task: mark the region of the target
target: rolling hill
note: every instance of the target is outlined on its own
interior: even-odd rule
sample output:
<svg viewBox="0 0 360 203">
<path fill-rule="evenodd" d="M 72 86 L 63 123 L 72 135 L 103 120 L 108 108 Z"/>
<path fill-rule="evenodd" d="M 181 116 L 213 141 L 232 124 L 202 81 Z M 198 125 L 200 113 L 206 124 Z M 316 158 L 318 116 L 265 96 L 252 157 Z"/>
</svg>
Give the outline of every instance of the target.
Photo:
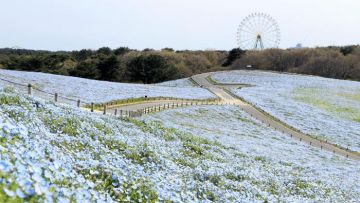
<svg viewBox="0 0 360 203">
<path fill-rule="evenodd" d="M 187 107 L 148 114 L 138 118 L 120 118 L 88 112 L 68 105 L 45 100 L 23 94 L 15 88 L 0 82 L 0 118 L 1 152 L 0 166 L 1 178 L 0 202 L 157 202 L 357 202 L 360 198 L 360 162 L 297 141 L 255 119 L 236 106 L 230 105 L 208 105 Z M 326 110 L 302 100 L 295 104 L 299 95 L 303 95 L 302 89 L 298 91 L 298 80 L 319 86 L 336 82 L 340 84 L 345 93 L 356 91 L 357 83 L 350 83 L 336 80 L 324 81 L 320 78 L 252 71 L 248 72 L 216 73 L 212 76 L 214 80 L 226 83 L 243 83 L 250 84 L 254 87 L 230 90 L 272 113 L 280 118 L 287 104 L 300 108 L 319 108 L 325 116 Z M 108 83 L 78 79 L 31 73 L 0 71 L 0 75 L 26 84 L 32 81 L 42 87 L 60 88 L 70 96 L 75 92 L 84 99 L 98 100 L 103 102 L 109 99 L 106 94 L 121 96 L 128 94 L 122 89 L 130 88 L 141 93 L 134 93 L 128 97 L 141 96 L 145 88 L 153 89 L 163 96 L 202 98 L 210 98 L 215 97 L 207 90 L 195 87 L 183 87 L 190 85 L 186 80 L 151 86 L 127 84 Z M 341 131 L 344 132 L 333 140 L 342 143 L 348 132 L 357 128 L 357 122 L 350 117 L 334 115 L 328 122 L 346 122 L 353 125 Z M 306 130 L 306 117 L 297 120 L 290 114 L 284 121 Z M 335 98 L 330 102 L 340 105 L 346 104 L 350 108 L 357 108 L 356 104 Z M 266 105 L 271 98 L 286 99 L 281 103 L 271 106 Z M 302 110 L 292 109 L 294 115 L 303 115 Z M 350 136 L 355 142 L 359 140 L 354 131 Z M 87 87 L 94 87 L 94 92 L 89 95 Z M 109 86 L 114 88 L 103 92 L 99 92 Z M 279 88 L 280 83 L 284 83 L 283 88 Z"/>
</svg>

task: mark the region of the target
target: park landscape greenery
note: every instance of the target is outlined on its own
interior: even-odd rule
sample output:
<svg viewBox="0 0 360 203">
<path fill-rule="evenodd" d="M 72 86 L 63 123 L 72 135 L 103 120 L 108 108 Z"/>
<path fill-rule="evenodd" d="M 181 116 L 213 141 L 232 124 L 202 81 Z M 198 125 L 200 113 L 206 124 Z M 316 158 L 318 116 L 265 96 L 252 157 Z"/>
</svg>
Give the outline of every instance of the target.
<svg viewBox="0 0 360 203">
<path fill-rule="evenodd" d="M 284 134 L 271 128 L 250 116 L 237 107 L 228 105 L 199 106 L 176 109 L 145 115 L 140 118 L 118 118 L 87 112 L 77 108 L 20 94 L 16 90 L 0 83 L 0 163 L 1 179 L 0 202 L 271 202 L 356 202 L 359 198 L 359 164 L 355 161 L 296 141 Z M 232 89 L 233 94 L 241 96 L 267 110 L 269 102 L 275 116 L 281 118 L 282 112 L 289 116 L 286 121 L 298 118 L 304 122 L 294 121 L 306 127 L 314 127 L 322 131 L 334 128 L 314 125 L 321 122 L 344 124 L 347 128 L 335 128 L 341 132 L 327 135 L 331 142 L 339 141 L 341 147 L 349 143 L 344 138 L 357 137 L 358 127 L 353 112 L 348 112 L 339 118 L 330 115 L 332 119 L 327 116 L 328 107 L 334 104 L 358 106 L 358 82 L 261 71 L 240 70 L 216 73 L 211 76 L 213 81 L 221 83 L 249 83 L 252 88 Z M 209 96 L 196 87 L 189 87 L 185 78 L 183 82 L 169 81 L 181 85 L 176 87 L 161 87 L 166 84 L 150 85 L 115 83 L 31 72 L 0 70 L 2 77 L 14 81 L 25 82 L 30 80 L 46 85 L 50 92 L 64 88 L 62 94 L 68 94 L 75 89 L 82 89 L 76 94 L 85 100 L 95 96 L 103 100 L 109 100 L 109 95 L 132 97 L 143 94 L 142 89 L 150 89 L 151 94 L 172 95 L 182 98 L 188 97 L 205 98 Z M 133 75 L 128 75 L 130 82 L 136 73 L 151 67 L 160 69 L 152 73 L 175 66 L 165 59 L 163 53 L 179 54 L 168 50 L 146 54 L 142 52 L 126 63 L 120 61 L 122 56 L 110 54 L 103 61 L 93 65 L 94 70 L 100 69 L 112 76 L 119 73 L 120 69 L 108 69 L 112 67 L 135 68 Z M 233 49 L 224 60 L 229 70 L 251 54 L 262 54 L 266 52 L 245 52 Z M 318 100 L 313 95 L 332 97 L 331 104 Z M 153 83 L 154 79 L 140 75 L 138 82 Z M 356 143 L 352 142 L 350 148 L 356 150 Z M 92 95 L 87 86 L 97 93 Z M 319 112 L 319 116 L 307 116 Z M 306 117 L 300 117 L 302 112 L 306 113 Z M 354 132 L 353 137 L 347 132 Z M 76 66 L 70 71 L 76 71 Z"/>
<path fill-rule="evenodd" d="M 78 51 L 41 51 L 21 49 L 0 49 L 0 68 L 4 69 L 19 70 L 42 72 L 100 80 L 119 82 L 150 83 L 155 83 L 182 78 L 205 72 L 224 70 L 242 69 L 249 68 L 250 64 L 252 69 L 267 70 L 315 75 L 332 78 L 341 79 L 360 80 L 360 46 L 346 46 L 344 47 L 332 47 L 293 49 L 282 50 L 280 49 L 270 49 L 262 51 L 246 51 L 236 48 L 229 51 L 217 50 L 192 51 L 188 50 L 180 50 L 176 51 L 170 48 L 165 48 L 161 50 L 145 49 L 141 51 L 122 47 L 115 49 L 104 47 L 94 50 L 85 49 Z"/>
</svg>

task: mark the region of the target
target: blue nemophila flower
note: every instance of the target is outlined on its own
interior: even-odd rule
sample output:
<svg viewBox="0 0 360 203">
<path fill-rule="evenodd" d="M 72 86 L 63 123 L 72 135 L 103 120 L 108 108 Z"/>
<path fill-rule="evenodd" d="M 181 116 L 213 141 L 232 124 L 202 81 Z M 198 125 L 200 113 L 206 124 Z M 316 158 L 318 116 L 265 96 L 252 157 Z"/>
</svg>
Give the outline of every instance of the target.
<svg viewBox="0 0 360 203">
<path fill-rule="evenodd" d="M 6 123 L 1 126 L 4 133 L 5 132 L 6 134 L 10 133 L 11 129 L 11 127 Z"/>
<path fill-rule="evenodd" d="M 10 171 L 12 168 L 12 164 L 8 161 L 0 160 L 0 171 L 5 172 L 5 173 Z"/>
<path fill-rule="evenodd" d="M 19 188 L 17 188 L 16 191 L 16 195 L 21 198 L 25 198 L 26 196 L 24 192 Z"/>
<path fill-rule="evenodd" d="M 116 174 L 113 173 L 112 176 L 112 184 L 114 187 L 118 187 L 119 185 L 119 180 Z"/>
</svg>

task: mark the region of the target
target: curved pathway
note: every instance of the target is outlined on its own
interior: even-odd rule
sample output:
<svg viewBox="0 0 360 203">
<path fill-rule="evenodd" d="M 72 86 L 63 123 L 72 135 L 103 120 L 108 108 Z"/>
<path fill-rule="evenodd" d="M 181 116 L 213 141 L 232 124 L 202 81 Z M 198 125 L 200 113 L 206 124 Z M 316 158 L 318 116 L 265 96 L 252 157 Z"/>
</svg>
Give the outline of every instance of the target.
<svg viewBox="0 0 360 203">
<path fill-rule="evenodd" d="M 238 98 L 230 94 L 223 89 L 225 85 L 217 85 L 211 83 L 206 79 L 214 73 L 203 73 L 205 74 L 196 75 L 191 78 L 200 86 L 206 88 L 227 103 L 233 104 L 238 106 L 253 117 L 265 124 L 292 137 L 293 138 L 319 148 L 357 160 L 360 160 L 360 155 L 355 153 L 338 147 L 330 143 L 323 142 L 319 140 L 313 138 L 299 131 L 292 129 L 285 124 L 281 122 L 276 120 L 270 116 L 251 105 L 242 101 Z"/>
<path fill-rule="evenodd" d="M 191 102 L 191 105 L 220 104 L 230 104 L 238 106 L 254 118 L 260 121 L 270 127 L 286 134 L 297 140 L 310 145 L 316 147 L 329 151 L 336 154 L 342 155 L 351 159 L 360 160 L 360 155 L 354 152 L 343 149 L 335 145 L 315 139 L 303 133 L 298 130 L 293 129 L 289 126 L 264 112 L 262 110 L 255 107 L 241 100 L 241 99 L 225 90 L 225 89 L 230 88 L 246 87 L 246 85 L 222 84 L 213 84 L 207 80 L 214 73 L 205 73 L 201 74 L 190 77 L 197 85 L 210 91 L 218 97 L 221 101 L 213 102 Z M 170 108 L 169 105 L 176 104 L 176 107 L 190 106 L 190 102 L 188 102 L 178 99 L 180 100 L 164 100 L 150 101 L 131 104 L 127 104 L 119 106 L 114 106 L 107 109 L 108 113 L 114 114 L 116 108 L 119 111 L 135 111 L 140 112 L 139 116 L 140 115 L 145 112 L 144 109 L 158 107 L 158 111 Z M 157 111 L 157 108 L 156 109 L 153 111 Z"/>
</svg>

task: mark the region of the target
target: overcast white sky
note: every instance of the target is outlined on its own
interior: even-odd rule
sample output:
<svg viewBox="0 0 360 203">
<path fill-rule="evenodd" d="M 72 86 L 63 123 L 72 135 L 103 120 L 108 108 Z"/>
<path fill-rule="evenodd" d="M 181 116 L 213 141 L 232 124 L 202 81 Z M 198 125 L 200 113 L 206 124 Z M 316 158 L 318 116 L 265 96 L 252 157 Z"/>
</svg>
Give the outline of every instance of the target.
<svg viewBox="0 0 360 203">
<path fill-rule="evenodd" d="M 104 46 L 114 48 L 122 46 L 139 49 L 171 47 L 177 49 L 230 49 L 236 46 L 236 32 L 238 24 L 248 15 L 254 12 L 264 12 L 269 14 L 278 21 L 282 32 L 281 48 L 291 47 L 298 43 L 303 43 L 304 46 L 322 46 L 356 44 L 360 44 L 360 0 L 354 0 L 200 0 L 63 0 L 0 0 L 0 47 L 9 47 L 18 46 L 23 48 L 57 50 L 72 50 L 86 48 L 95 49 Z"/>
</svg>

